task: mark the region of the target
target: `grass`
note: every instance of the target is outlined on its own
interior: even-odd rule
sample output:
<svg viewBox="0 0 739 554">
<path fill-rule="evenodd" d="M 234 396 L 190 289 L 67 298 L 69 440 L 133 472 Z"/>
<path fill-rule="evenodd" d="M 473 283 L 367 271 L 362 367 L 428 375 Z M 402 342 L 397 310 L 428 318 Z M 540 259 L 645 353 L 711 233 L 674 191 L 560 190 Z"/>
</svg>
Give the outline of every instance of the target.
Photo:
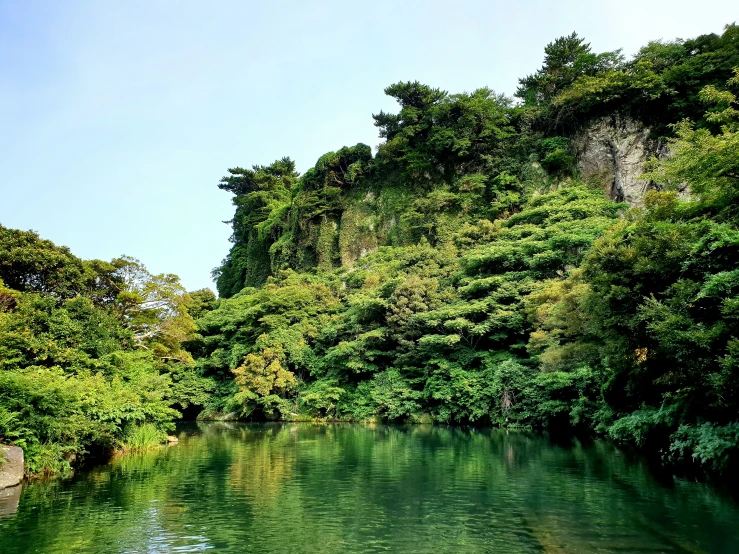
<svg viewBox="0 0 739 554">
<path fill-rule="evenodd" d="M 131 426 L 125 432 L 122 442 L 123 446 L 122 451 L 127 452 L 144 451 L 161 446 L 166 441 L 167 435 L 155 425 L 150 423 L 146 423 L 141 425 Z"/>
</svg>

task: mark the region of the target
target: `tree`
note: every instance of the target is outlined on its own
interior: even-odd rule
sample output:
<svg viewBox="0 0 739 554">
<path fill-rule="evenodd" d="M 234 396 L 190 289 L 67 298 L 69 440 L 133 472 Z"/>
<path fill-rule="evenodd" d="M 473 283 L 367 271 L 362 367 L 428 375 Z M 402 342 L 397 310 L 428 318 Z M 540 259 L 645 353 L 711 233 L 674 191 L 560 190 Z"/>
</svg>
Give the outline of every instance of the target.
<svg viewBox="0 0 739 554">
<path fill-rule="evenodd" d="M 274 411 L 286 412 L 289 408 L 285 396 L 293 392 L 298 384 L 293 373 L 285 369 L 286 356 L 284 351 L 279 343 L 270 342 L 268 335 L 261 335 L 258 340 L 261 352 L 248 354 L 241 365 L 232 371 L 239 390 L 234 399 L 243 405 L 243 415 L 249 415 L 255 408 L 260 407 L 268 416 Z"/>
<path fill-rule="evenodd" d="M 134 340 L 138 346 L 150 350 L 160 359 L 172 359 L 192 364 L 192 357 L 182 347 L 182 343 L 192 338 L 195 328 L 193 320 L 186 309 L 191 300 L 177 276 L 172 274 L 151 274 L 142 263 L 133 258 L 124 256 L 113 261 L 116 268 L 116 274 L 122 282 L 122 288 L 116 298 L 115 305 L 117 316 L 124 326 L 132 331 Z"/>
<path fill-rule="evenodd" d="M 279 235 L 290 203 L 292 188 L 296 182 L 298 174 L 295 170 L 295 163 L 289 158 L 283 158 L 268 166 L 255 166 L 251 169 L 235 168 L 229 170 L 230 175 L 222 178 L 218 187 L 235 195 L 233 201 L 236 206 L 236 212 L 231 223 L 233 230 L 231 240 L 234 244 L 229 253 L 220 266 L 213 271 L 213 276 L 216 280 L 219 295 L 224 298 L 232 297 L 245 286 L 256 286 L 264 283 L 270 273 L 269 248 Z"/>
<path fill-rule="evenodd" d="M 25 451 L 27 472 L 31 474 L 55 474 L 69 471 L 71 460 L 81 460 L 90 452 L 105 452 L 132 447 L 141 427 L 154 431 L 149 435 L 156 443 L 179 414 L 170 406 L 175 402 L 184 405 L 203 389 L 204 382 L 186 370 L 184 364 L 164 363 L 153 355 L 190 359 L 177 343 L 178 309 L 168 310 L 154 290 L 161 287 L 147 282 L 157 279 L 145 273 L 145 268 L 130 258 L 116 260 L 112 263 L 79 260 L 66 249 L 40 239 L 36 234 L 2 228 L 2 239 L 11 246 L 4 258 L 3 274 L 10 275 L 20 291 L 5 287 L 0 279 L 0 431 L 3 440 L 22 445 Z M 148 310 L 159 318 L 158 331 L 145 338 L 139 337 L 142 348 L 138 349 L 133 335 L 152 319 L 143 313 Z M 179 382 L 187 381 L 187 387 L 178 387 L 177 398 L 173 399 L 172 369 L 177 369 Z M 166 280 L 174 289 L 178 279 L 172 276 Z M 138 439 L 138 447 L 153 446 Z"/>
<path fill-rule="evenodd" d="M 99 304 L 108 304 L 116 295 L 120 286 L 115 274 L 115 266 L 99 260 L 84 261 L 73 255 L 67 247 L 61 247 L 48 240 L 41 239 L 37 233 L 6 228 L 0 225 L 0 277 L 8 288 L 21 291 L 48 293 L 60 298 L 69 298 L 82 294 L 90 296 Z"/>
<path fill-rule="evenodd" d="M 190 300 L 187 306 L 187 310 L 193 319 L 198 319 L 217 307 L 217 298 L 214 292 L 209 289 L 205 288 L 189 292 L 188 295 Z"/>
<path fill-rule="evenodd" d="M 672 190 L 680 189 L 686 183 L 690 184 L 691 194 L 698 198 L 702 209 L 713 210 L 718 218 L 736 220 L 739 195 L 739 102 L 730 87 L 739 87 L 739 67 L 736 67 L 732 78 L 727 81 L 728 90 L 720 90 L 710 84 L 702 90 L 700 96 L 703 101 L 714 106 L 705 117 L 708 121 L 721 126 L 720 132 L 715 134 L 706 128 L 697 128 L 688 120 L 684 120 L 675 125 L 675 137 L 668 142 L 673 155 L 662 161 L 652 160 L 652 171 L 645 174 L 644 178 L 660 183 Z"/>
<path fill-rule="evenodd" d="M 543 66 L 535 73 L 519 80 L 519 86 L 514 96 L 522 99 L 528 105 L 538 105 L 547 103 L 561 92 L 574 83 L 577 78 L 584 75 L 592 76 L 600 72 L 619 68 L 623 61 L 620 50 L 598 54 L 593 54 L 589 44 L 574 32 L 570 35 L 558 38 L 546 46 Z"/>
<path fill-rule="evenodd" d="M 502 153 L 503 147 L 514 134 L 509 111 L 510 100 L 486 88 L 467 93 L 452 95 L 416 82 L 401 83 L 386 88 L 385 93 L 397 99 L 402 109 L 398 114 L 381 113 L 373 116 L 381 137 L 388 139 L 379 147 L 376 160 L 380 174 L 386 177 L 399 177 L 405 182 L 424 187 L 442 183 L 450 184 L 463 174 L 494 169 L 491 162 Z"/>
</svg>

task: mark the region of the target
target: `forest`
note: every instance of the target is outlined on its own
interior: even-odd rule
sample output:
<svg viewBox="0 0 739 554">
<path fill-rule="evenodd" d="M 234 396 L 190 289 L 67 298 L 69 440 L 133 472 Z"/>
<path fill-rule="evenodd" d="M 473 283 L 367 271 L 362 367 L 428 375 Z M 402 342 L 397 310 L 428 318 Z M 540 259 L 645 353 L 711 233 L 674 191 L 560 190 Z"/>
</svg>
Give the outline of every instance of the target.
<svg viewBox="0 0 739 554">
<path fill-rule="evenodd" d="M 344 420 L 520 427 L 598 435 L 653 455 L 666 463 L 716 475 L 727 475 L 739 462 L 739 28 L 728 24 L 723 33 L 682 40 L 650 42 L 629 60 L 619 51 L 597 53 L 576 33 L 556 39 L 545 48 L 542 68 L 521 79 L 513 99 L 486 88 L 454 94 L 416 82 L 398 82 L 384 89 L 398 104 L 397 112 L 373 114 L 382 144 L 345 146 L 322 156 L 302 175 L 288 156 L 265 165 L 230 168 L 217 187 L 233 196 L 232 244 L 221 266 L 212 271 L 218 291 L 186 291 L 175 274 L 152 274 L 135 257 L 87 261 L 35 233 L 0 226 L 0 442 L 24 447 L 29 475 L 62 475 L 88 460 L 162 443 L 178 419 Z M 585 131 L 602 122 L 631 121 L 646 130 L 650 153 L 639 179 L 646 191 L 638 203 L 625 203 L 618 168 L 614 178 L 583 173 L 575 144 Z"/>
</svg>

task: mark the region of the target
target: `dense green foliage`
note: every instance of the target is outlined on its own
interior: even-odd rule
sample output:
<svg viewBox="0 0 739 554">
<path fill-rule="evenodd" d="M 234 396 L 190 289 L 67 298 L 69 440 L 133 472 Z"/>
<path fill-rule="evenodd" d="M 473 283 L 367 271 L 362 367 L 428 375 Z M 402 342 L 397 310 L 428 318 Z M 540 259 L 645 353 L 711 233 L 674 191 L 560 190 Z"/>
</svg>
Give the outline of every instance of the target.
<svg viewBox="0 0 739 554">
<path fill-rule="evenodd" d="M 301 176 L 289 157 L 247 169 L 234 167 L 218 186 L 234 196 L 232 249 L 215 273 L 220 299 L 206 289 L 187 294 L 174 275 L 152 275 L 134 258 L 86 262 L 32 233 L 0 229 L 0 440 L 26 445 L 33 471 L 57 471 L 76 455 L 155 442 L 181 410 L 204 405 L 204 418 L 338 419 L 491 424 L 593 431 L 660 453 L 663 458 L 721 471 L 737 463 L 739 444 L 739 132 L 738 79 L 731 69 L 739 66 L 739 27 L 729 24 L 722 35 L 648 44 L 630 61 L 617 51 L 597 54 L 575 33 L 547 45 L 543 68 L 520 81 L 517 103 L 486 88 L 454 95 L 416 82 L 398 82 L 384 91 L 399 103 L 399 112 L 373 115 L 383 142 L 375 153 L 364 143 L 328 152 Z M 571 140 L 574 130 L 603 115 L 627 115 L 649 126 L 658 142 L 667 143 L 673 155 L 650 162 L 645 178 L 657 185 L 639 210 L 608 200 L 599 184 L 580 182 Z"/>
<path fill-rule="evenodd" d="M 219 186 L 235 194 L 234 245 L 218 274 L 219 306 L 197 321 L 198 337 L 186 344 L 202 373 L 219 383 L 205 416 L 451 422 L 592 430 L 660 453 L 664 458 L 720 470 L 735 462 L 739 443 L 736 302 L 738 249 L 736 108 L 732 68 L 739 65 L 739 28 L 730 24 L 722 35 L 648 44 L 630 61 L 617 52 L 595 53 L 576 33 L 547 45 L 543 68 L 519 82 L 520 105 L 485 88 L 455 95 L 414 82 L 395 83 L 384 91 L 399 103 L 399 112 L 373 116 L 383 141 L 374 156 L 364 144 L 327 153 L 301 177 L 288 158 L 251 170 L 233 169 Z M 569 139 L 572 132 L 594 118 L 617 112 L 641 120 L 674 154 L 651 164 L 645 177 L 658 185 L 641 210 L 609 201 L 597 185 L 580 183 Z M 691 188 L 691 198 L 679 198 L 673 190 Z"/>
<path fill-rule="evenodd" d="M 631 214 L 597 241 L 585 259 L 581 273 L 572 277 L 567 294 L 552 294 L 541 318 L 545 354 L 552 355 L 552 348 L 567 358 L 567 349 L 579 352 L 595 349 L 601 353 L 596 359 L 608 370 L 601 388 L 605 402 L 598 422 L 612 437 L 660 449 L 666 456 L 680 459 L 690 457 L 720 470 L 736 457 L 739 440 L 739 359 L 739 295 L 739 171 L 739 108 L 735 94 L 706 86 L 701 95 L 707 101 L 719 104 L 706 118 L 723 126 L 716 135 L 685 121 L 676 126 L 676 135 L 671 141 L 673 156 L 655 165 L 649 177 L 668 186 L 667 191 L 648 195 L 645 210 Z M 578 307 L 587 311 L 587 326 L 567 334 L 568 311 Z M 681 201 L 668 188 L 685 182 L 691 186 L 693 201 Z M 739 86 L 739 69 L 728 85 Z M 549 287 L 563 290 L 563 285 L 555 282 Z"/>
<path fill-rule="evenodd" d="M 174 275 L 150 275 L 138 261 L 127 257 L 108 262 L 80 260 L 68 251 L 31 233 L 0 227 L 0 443 L 9 441 L 25 447 L 28 471 L 32 474 L 65 472 L 74 461 L 90 454 L 101 454 L 122 448 L 140 448 L 160 440 L 180 413 L 175 408 L 184 408 L 194 401 L 202 404 L 211 385 L 194 373 L 192 357 L 181 348 L 181 342 L 193 335 L 194 325 L 186 306 L 190 299 Z"/>
<path fill-rule="evenodd" d="M 545 63 L 537 73 L 520 80 L 516 96 L 522 98 L 529 109 L 528 119 L 536 128 L 563 133 L 582 125 L 594 117 L 621 112 L 635 116 L 652 127 L 656 134 L 669 133 L 667 126 L 687 118 L 697 122 L 702 126 L 709 125 L 700 93 L 705 86 L 723 87 L 739 57 L 739 26 L 729 24 L 722 35 L 703 35 L 691 40 L 653 41 L 641 49 L 632 60 L 626 61 L 618 51 L 595 54 L 583 40 L 575 34 L 558 39 L 545 48 Z"/>
</svg>

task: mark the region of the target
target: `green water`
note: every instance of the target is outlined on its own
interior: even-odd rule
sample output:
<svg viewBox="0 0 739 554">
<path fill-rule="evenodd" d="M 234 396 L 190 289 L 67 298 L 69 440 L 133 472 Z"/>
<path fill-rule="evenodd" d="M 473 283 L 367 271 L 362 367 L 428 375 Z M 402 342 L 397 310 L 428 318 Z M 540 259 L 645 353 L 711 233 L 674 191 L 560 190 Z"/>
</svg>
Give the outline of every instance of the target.
<svg viewBox="0 0 739 554">
<path fill-rule="evenodd" d="M 643 463 L 628 458 L 606 442 L 555 444 L 535 433 L 422 426 L 409 427 L 294 424 L 205 424 L 181 426 L 178 445 L 145 454 L 121 458 L 65 481 L 27 485 L 18 498 L 0 499 L 0 553 L 7 554 L 35 552 L 54 553 L 265 552 L 434 552 L 568 553 L 581 552 L 656 553 L 739 552 L 739 508 L 729 497 L 706 485 L 678 480 L 658 483 Z"/>
</svg>

